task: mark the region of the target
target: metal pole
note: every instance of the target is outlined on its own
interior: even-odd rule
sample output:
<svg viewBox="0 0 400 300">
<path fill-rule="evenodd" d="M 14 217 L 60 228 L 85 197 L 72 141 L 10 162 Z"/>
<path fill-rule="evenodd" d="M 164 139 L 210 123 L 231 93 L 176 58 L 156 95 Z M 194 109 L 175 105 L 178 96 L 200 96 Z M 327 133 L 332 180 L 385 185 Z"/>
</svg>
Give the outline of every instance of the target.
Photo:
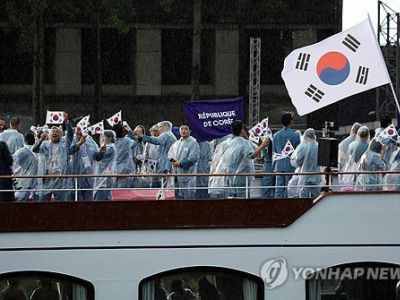
<svg viewBox="0 0 400 300">
<path fill-rule="evenodd" d="M 386 18 L 386 28 L 387 32 L 386 37 L 386 46 L 390 46 L 390 15 L 391 14 L 387 13 Z"/>
<path fill-rule="evenodd" d="M 246 178 L 246 199 L 249 199 L 249 185 L 248 176 L 244 177 Z"/>
<path fill-rule="evenodd" d="M 381 18 L 381 3 L 382 5 L 381 1 L 378 1 L 378 28 L 377 26 L 378 30 L 378 43 L 380 46 L 380 40 L 381 30 L 381 26 L 380 22 Z"/>
<path fill-rule="evenodd" d="M 75 202 L 79 201 L 78 200 L 78 178 L 76 177 L 74 178 L 75 186 Z"/>
</svg>

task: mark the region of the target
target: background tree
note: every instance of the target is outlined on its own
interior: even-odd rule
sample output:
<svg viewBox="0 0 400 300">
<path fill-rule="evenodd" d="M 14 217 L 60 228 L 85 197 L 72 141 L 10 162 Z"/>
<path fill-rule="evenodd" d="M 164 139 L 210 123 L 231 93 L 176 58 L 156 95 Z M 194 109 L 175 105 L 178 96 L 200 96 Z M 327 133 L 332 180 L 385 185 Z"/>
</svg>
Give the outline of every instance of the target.
<svg viewBox="0 0 400 300">
<path fill-rule="evenodd" d="M 17 51 L 20 53 L 30 53 L 33 57 L 33 64 L 32 68 L 33 72 L 32 81 L 32 116 L 35 124 L 43 124 L 43 108 L 44 86 L 43 82 L 44 66 L 44 35 L 45 27 L 51 24 L 55 20 L 60 17 L 67 19 L 76 14 L 77 12 L 74 1 L 68 0 L 28 0 L 24 1 L 12 0 L 7 0 L 4 5 L 7 17 L 5 21 L 6 25 L 6 33 L 14 32 L 18 36 L 17 43 Z"/>
</svg>

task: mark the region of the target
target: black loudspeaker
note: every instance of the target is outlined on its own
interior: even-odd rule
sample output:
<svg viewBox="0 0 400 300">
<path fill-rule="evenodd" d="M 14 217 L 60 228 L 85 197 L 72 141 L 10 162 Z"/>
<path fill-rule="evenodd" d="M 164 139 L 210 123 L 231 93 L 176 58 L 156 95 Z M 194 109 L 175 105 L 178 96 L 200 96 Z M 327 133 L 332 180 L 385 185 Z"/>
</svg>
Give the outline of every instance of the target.
<svg viewBox="0 0 400 300">
<path fill-rule="evenodd" d="M 338 139 L 332 138 L 322 138 L 318 139 L 319 146 L 318 147 L 318 166 L 333 167 L 337 167 L 338 165 L 338 146 L 339 142 Z"/>
</svg>

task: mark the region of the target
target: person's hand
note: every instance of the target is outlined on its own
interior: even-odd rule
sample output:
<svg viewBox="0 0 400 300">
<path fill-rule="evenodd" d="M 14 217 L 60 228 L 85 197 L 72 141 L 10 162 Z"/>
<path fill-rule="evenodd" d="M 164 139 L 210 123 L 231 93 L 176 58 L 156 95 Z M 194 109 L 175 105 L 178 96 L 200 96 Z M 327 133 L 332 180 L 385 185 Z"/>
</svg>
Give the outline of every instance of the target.
<svg viewBox="0 0 400 300">
<path fill-rule="evenodd" d="M 84 144 L 86 140 L 86 137 L 82 135 L 78 143 L 80 145 Z"/>
<path fill-rule="evenodd" d="M 99 151 L 101 151 L 99 152 L 104 154 L 105 153 L 107 148 L 106 144 L 102 145 Z"/>
<path fill-rule="evenodd" d="M 123 128 L 124 128 L 128 131 L 132 131 L 132 130 L 128 123 L 126 122 L 124 122 Z"/>
<path fill-rule="evenodd" d="M 40 137 L 40 140 L 43 141 L 47 140 L 47 134 L 46 133 L 42 133 Z"/>
<path fill-rule="evenodd" d="M 260 146 L 262 146 L 264 148 L 268 146 L 270 142 L 268 137 L 264 137 L 266 138 L 261 138 L 262 142 Z"/>
</svg>

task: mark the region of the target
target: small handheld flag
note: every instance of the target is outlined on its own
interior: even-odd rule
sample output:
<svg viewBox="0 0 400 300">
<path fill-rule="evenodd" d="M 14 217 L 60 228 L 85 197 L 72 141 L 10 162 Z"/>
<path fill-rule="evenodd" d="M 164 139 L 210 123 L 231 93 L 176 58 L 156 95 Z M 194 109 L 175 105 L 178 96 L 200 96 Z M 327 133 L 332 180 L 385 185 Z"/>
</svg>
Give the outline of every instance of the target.
<svg viewBox="0 0 400 300">
<path fill-rule="evenodd" d="M 111 126 L 113 126 L 119 123 L 120 122 L 122 122 L 122 111 L 119 111 L 119 112 L 115 114 L 111 117 L 107 119 L 108 124 Z"/>
<path fill-rule="evenodd" d="M 157 200 L 165 200 L 165 195 L 163 189 L 161 189 L 156 193 L 155 198 Z"/>
<path fill-rule="evenodd" d="M 290 142 L 289 139 L 283 148 L 281 152 L 282 153 L 273 153 L 273 160 L 278 160 L 283 159 L 290 156 L 294 151 L 295 150 L 293 146 Z"/>
<path fill-rule="evenodd" d="M 288 140 L 283 149 L 281 153 L 283 154 L 281 155 L 285 155 L 287 156 L 291 155 L 294 151 L 295 150 L 293 146 L 289 140 Z"/>
<path fill-rule="evenodd" d="M 249 138 L 250 140 L 256 142 L 254 143 L 258 143 L 260 138 L 268 135 L 268 129 L 269 131 L 268 124 L 268 118 L 266 118 L 264 119 L 249 130 Z"/>
<path fill-rule="evenodd" d="M 392 139 L 396 136 L 397 136 L 397 131 L 394 125 L 391 125 L 389 126 L 379 133 L 378 137 L 381 141 L 389 138 Z"/>
<path fill-rule="evenodd" d="M 60 111 L 47 111 L 46 120 L 46 124 L 62 124 L 64 121 L 64 112 Z"/>
<path fill-rule="evenodd" d="M 100 122 L 95 124 L 87 128 L 87 129 L 92 135 L 97 134 L 102 134 L 104 131 L 104 126 L 103 121 Z"/>
<path fill-rule="evenodd" d="M 77 127 L 81 128 L 82 130 L 88 128 L 89 124 L 90 115 L 88 115 L 84 117 L 77 123 Z"/>
</svg>

